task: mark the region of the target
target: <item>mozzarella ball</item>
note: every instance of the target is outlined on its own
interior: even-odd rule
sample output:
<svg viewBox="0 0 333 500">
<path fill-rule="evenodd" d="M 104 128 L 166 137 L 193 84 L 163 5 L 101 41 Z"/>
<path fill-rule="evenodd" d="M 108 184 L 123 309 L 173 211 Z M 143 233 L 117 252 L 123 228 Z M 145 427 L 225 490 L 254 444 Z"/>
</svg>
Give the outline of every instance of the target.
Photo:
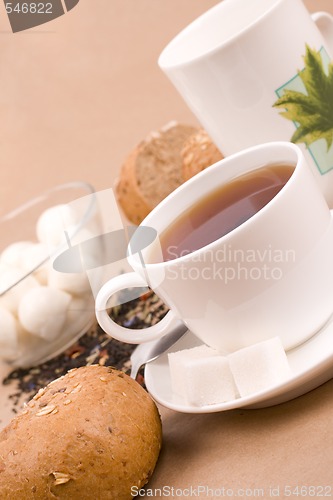
<svg viewBox="0 0 333 500">
<path fill-rule="evenodd" d="M 55 340 L 62 332 L 62 328 L 65 322 L 67 310 L 71 299 L 70 295 L 64 291 L 46 286 L 37 286 L 28 291 L 21 300 L 18 311 L 19 319 L 22 325 L 28 332 L 38 336 L 46 340 L 51 341 Z"/>
<path fill-rule="evenodd" d="M 0 294 L 6 291 L 4 295 L 0 296 L 0 305 L 7 308 L 10 311 L 15 314 L 17 311 L 20 302 L 23 296 L 32 288 L 38 286 L 38 281 L 34 277 L 30 275 L 26 277 L 21 281 L 18 281 L 23 277 L 24 273 L 21 269 L 9 268 L 3 272 L 0 277 Z M 13 284 L 13 288 L 9 289 Z"/>
<path fill-rule="evenodd" d="M 103 236 L 99 236 L 89 241 L 89 247 L 90 253 L 82 251 L 82 259 L 87 269 L 95 269 L 101 266 L 105 265 L 106 262 L 109 263 L 106 259 L 108 248 L 106 248 L 105 239 L 104 241 Z M 113 263 L 112 258 L 110 263 Z"/>
<path fill-rule="evenodd" d="M 56 271 L 53 267 L 50 267 L 48 271 L 48 286 L 69 292 L 76 295 L 80 295 L 84 294 L 90 290 L 90 284 L 87 276 L 85 272 L 79 273 L 64 273 Z"/>
<path fill-rule="evenodd" d="M 5 308 L 0 306 L 0 357 L 6 359 L 11 360 L 15 358 L 17 354 L 17 343 L 18 339 L 17 324 L 14 315 L 9 311 Z"/>
<path fill-rule="evenodd" d="M 33 274 L 40 284 L 46 285 L 47 281 L 47 277 L 49 265 L 49 260 L 46 260 L 49 256 L 48 248 L 45 244 L 39 243 L 35 243 L 29 246 L 22 257 L 21 263 L 22 269 L 28 272 L 36 268 Z M 41 263 L 45 261 L 46 261 L 42 266 Z"/>
<path fill-rule="evenodd" d="M 78 222 L 76 213 L 69 205 L 61 204 L 46 209 L 40 216 L 37 222 L 36 229 L 38 241 L 52 247 L 56 247 L 61 244 L 66 243 L 65 231 L 70 232 L 70 229 Z"/>
<path fill-rule="evenodd" d="M 20 242 L 16 242 L 6 247 L 2 252 L 0 262 L 5 265 L 11 267 L 21 267 L 22 258 L 29 247 L 33 245 L 30 241 L 21 241 Z"/>
<path fill-rule="evenodd" d="M 76 325 L 82 321 L 82 320 L 86 321 L 87 311 L 94 311 L 94 304 L 92 304 L 91 297 L 86 296 L 84 297 L 73 297 L 68 307 L 67 313 L 66 324 L 69 325 Z"/>
<path fill-rule="evenodd" d="M 40 243 L 32 243 L 26 250 L 23 255 L 21 261 L 21 266 L 24 270 L 29 271 L 40 265 L 49 257 L 49 254 L 47 245 Z"/>
<path fill-rule="evenodd" d="M 8 270 L 9 266 L 2 262 L 0 257 L 0 284 L 1 282 L 1 276 L 4 272 Z"/>
<path fill-rule="evenodd" d="M 79 245 L 80 261 L 83 269 L 88 269 L 86 270 L 97 268 L 103 265 L 104 259 L 103 260 L 104 252 L 104 245 L 103 236 L 97 235 L 91 231 L 83 227 L 80 231 L 71 238 L 71 246 Z"/>
</svg>

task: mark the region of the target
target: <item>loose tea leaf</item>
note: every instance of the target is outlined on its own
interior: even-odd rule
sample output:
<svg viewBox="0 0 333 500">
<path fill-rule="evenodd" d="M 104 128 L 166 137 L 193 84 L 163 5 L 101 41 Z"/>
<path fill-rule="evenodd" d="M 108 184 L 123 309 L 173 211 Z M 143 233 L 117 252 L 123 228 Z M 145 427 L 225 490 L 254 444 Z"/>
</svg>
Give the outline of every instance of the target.
<svg viewBox="0 0 333 500">
<path fill-rule="evenodd" d="M 15 414 L 22 401 L 22 396 L 27 401 L 38 391 L 53 380 L 65 374 L 68 370 L 82 366 L 97 364 L 105 366 L 111 366 L 130 374 L 130 356 L 136 345 L 124 343 L 111 338 L 96 324 L 75 343 L 64 352 L 56 357 L 38 366 L 25 369 L 15 369 L 2 381 L 3 385 L 13 384 L 13 391 L 9 397 L 12 403 L 12 409 Z M 139 298 L 126 302 L 120 300 L 121 304 L 111 309 L 110 315 L 115 322 L 126 327 L 141 329 L 152 325 L 161 320 L 168 310 L 164 303 L 151 291 L 143 290 Z M 144 386 L 143 371 L 138 374 L 137 381 Z"/>
</svg>

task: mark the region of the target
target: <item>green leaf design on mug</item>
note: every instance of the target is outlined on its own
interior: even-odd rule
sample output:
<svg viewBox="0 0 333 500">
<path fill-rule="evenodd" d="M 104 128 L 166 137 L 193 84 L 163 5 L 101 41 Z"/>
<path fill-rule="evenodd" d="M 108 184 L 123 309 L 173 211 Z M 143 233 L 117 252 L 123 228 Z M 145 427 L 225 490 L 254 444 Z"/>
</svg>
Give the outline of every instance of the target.
<svg viewBox="0 0 333 500">
<path fill-rule="evenodd" d="M 304 57 L 305 67 L 302 71 L 298 71 L 299 76 L 303 82 L 307 94 L 292 90 L 284 90 L 284 94 L 275 102 L 273 106 L 279 108 L 285 108 L 285 112 L 280 112 L 282 116 L 297 123 L 297 129 L 290 140 L 295 143 L 304 143 L 308 146 L 315 141 L 319 139 L 325 139 L 327 144 L 327 151 L 333 143 L 333 65 L 331 61 L 326 72 L 323 63 L 320 53 L 306 46 L 306 54 Z"/>
</svg>

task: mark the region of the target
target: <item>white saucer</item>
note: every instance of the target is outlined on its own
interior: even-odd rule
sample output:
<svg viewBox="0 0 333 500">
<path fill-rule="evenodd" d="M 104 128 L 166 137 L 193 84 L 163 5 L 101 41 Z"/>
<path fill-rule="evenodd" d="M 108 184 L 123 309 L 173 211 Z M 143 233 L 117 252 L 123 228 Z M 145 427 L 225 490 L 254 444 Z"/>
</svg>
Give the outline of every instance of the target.
<svg viewBox="0 0 333 500">
<path fill-rule="evenodd" d="M 192 413 L 208 413 L 224 411 L 239 408 L 261 408 L 275 405 L 290 400 L 307 392 L 319 386 L 333 377 L 333 316 L 322 329 L 303 344 L 287 352 L 288 360 L 293 374 L 290 379 L 278 385 L 246 397 L 240 398 L 224 403 L 208 405 L 201 407 L 190 405 L 172 392 L 167 353 L 146 365 L 145 370 L 145 383 L 148 391 L 156 401 L 166 407 L 179 412 Z M 166 352 L 172 352 L 202 344 L 198 338 L 189 332 Z"/>
</svg>

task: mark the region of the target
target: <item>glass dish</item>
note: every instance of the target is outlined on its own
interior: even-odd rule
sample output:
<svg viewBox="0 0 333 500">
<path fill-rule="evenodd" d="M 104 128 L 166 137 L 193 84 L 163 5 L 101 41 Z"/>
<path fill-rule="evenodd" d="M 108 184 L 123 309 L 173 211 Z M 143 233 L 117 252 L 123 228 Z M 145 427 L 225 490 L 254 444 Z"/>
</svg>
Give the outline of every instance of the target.
<svg viewBox="0 0 333 500">
<path fill-rule="evenodd" d="M 97 261 L 100 257 L 99 238 L 94 238 L 100 234 L 100 223 L 93 186 L 82 182 L 73 182 L 54 187 L 10 212 L 0 218 L 0 358 L 15 367 L 29 367 L 43 362 L 57 355 L 66 349 L 91 327 L 95 321 L 94 300 L 88 277 L 82 263 L 82 272 L 59 271 L 53 264 L 58 255 L 65 255 L 69 247 L 79 248 L 81 242 L 89 240 L 96 243 L 90 246 L 95 254 L 90 257 Z"/>
</svg>

